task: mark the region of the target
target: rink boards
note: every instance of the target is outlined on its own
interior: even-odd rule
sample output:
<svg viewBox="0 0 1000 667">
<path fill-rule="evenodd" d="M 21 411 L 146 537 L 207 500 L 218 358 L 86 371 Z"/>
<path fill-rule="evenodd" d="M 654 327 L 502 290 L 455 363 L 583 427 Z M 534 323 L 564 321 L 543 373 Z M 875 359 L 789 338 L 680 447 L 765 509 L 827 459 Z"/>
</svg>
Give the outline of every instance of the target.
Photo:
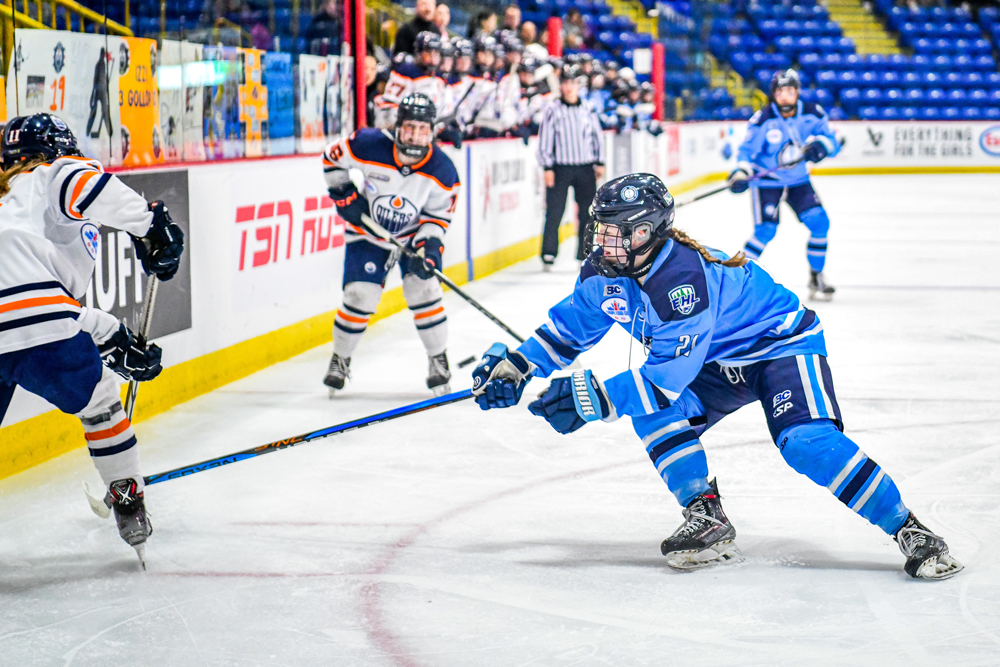
<svg viewBox="0 0 1000 667">
<path fill-rule="evenodd" d="M 318 156 L 296 156 L 118 172 L 136 188 L 150 194 L 144 183 L 156 182 L 175 216 L 187 222 L 186 278 L 164 285 L 154 326 L 170 332 L 156 339 L 164 350 L 164 374 L 141 388 L 135 422 L 328 341 L 334 308 L 340 303 L 345 228 L 326 193 Z M 455 162 L 464 186 L 446 239 L 445 270 L 460 285 L 537 254 L 544 215 L 544 185 L 534 138 L 527 147 L 519 140 L 468 141 L 461 149 L 443 148 Z M 848 122 L 834 124 L 846 141 L 842 153 L 813 171 L 818 174 L 1000 172 L 1000 126 L 987 123 L 910 123 Z M 741 123 L 669 124 L 663 134 L 606 135 L 609 176 L 644 170 L 661 176 L 676 194 L 724 177 L 732 169 L 746 126 Z M 0 431 L 0 479 L 83 445 L 82 430 L 75 418 L 53 411 L 47 403 L 18 390 Z M 126 235 L 105 233 L 98 273 L 84 302 L 132 320 L 141 305 L 142 285 L 134 282 L 140 272 Z M 375 321 L 405 308 L 397 270 L 390 277 Z M 571 203 L 564 217 L 563 236 L 572 234 L 575 211 Z"/>
</svg>

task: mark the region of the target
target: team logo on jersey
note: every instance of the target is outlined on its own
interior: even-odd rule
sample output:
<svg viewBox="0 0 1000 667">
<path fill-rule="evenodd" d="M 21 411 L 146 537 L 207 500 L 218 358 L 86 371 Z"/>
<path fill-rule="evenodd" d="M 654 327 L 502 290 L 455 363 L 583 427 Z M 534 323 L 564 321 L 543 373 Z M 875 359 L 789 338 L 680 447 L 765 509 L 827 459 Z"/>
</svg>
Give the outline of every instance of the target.
<svg viewBox="0 0 1000 667">
<path fill-rule="evenodd" d="M 53 57 L 53 67 L 56 73 L 59 74 L 65 65 L 65 49 L 61 42 L 58 42 L 54 48 Z"/>
<path fill-rule="evenodd" d="M 81 237 L 85 247 L 93 259 L 96 259 L 100 246 L 100 233 L 97 227 L 93 224 L 87 223 L 81 227 Z"/>
<path fill-rule="evenodd" d="M 404 229 L 414 221 L 419 213 L 416 206 L 406 198 L 399 195 L 384 195 L 375 199 L 371 206 L 372 213 L 377 222 L 393 235 Z"/>
<path fill-rule="evenodd" d="M 765 137 L 767 142 L 771 144 L 780 144 L 783 140 L 784 136 L 781 130 L 776 128 L 773 128 L 766 133 Z"/>
<path fill-rule="evenodd" d="M 609 284 L 604 286 L 604 296 L 612 296 L 624 294 L 624 290 L 622 286 L 613 284 Z"/>
<path fill-rule="evenodd" d="M 686 284 L 678 287 L 668 293 L 670 299 L 672 309 L 678 312 L 682 315 L 687 315 L 691 313 L 696 305 L 700 300 L 696 295 L 694 287 L 690 284 Z"/>
<path fill-rule="evenodd" d="M 1000 157 L 1000 126 L 993 126 L 983 131 L 980 140 L 980 145 L 983 151 L 989 155 L 996 157 Z"/>
<path fill-rule="evenodd" d="M 628 304 L 625 299 L 618 297 L 613 297 L 604 300 L 601 305 L 602 310 L 611 318 L 618 322 L 626 323 L 632 320 L 628 310 Z"/>
<path fill-rule="evenodd" d="M 771 204 L 767 204 L 764 208 L 763 212 L 765 217 L 769 218 L 774 217 L 777 209 L 775 205 Z"/>
<path fill-rule="evenodd" d="M 622 200 L 626 202 L 632 202 L 636 200 L 638 196 L 638 190 L 633 186 L 627 186 L 622 189 L 620 195 Z"/>
<path fill-rule="evenodd" d="M 369 261 L 364 265 L 364 269 L 366 273 L 370 274 L 374 274 L 377 270 L 377 268 L 374 262 Z"/>
<path fill-rule="evenodd" d="M 369 180 L 366 180 L 365 185 L 365 189 L 368 194 L 372 196 L 377 196 L 378 192 L 378 188 L 377 185 Z"/>
</svg>

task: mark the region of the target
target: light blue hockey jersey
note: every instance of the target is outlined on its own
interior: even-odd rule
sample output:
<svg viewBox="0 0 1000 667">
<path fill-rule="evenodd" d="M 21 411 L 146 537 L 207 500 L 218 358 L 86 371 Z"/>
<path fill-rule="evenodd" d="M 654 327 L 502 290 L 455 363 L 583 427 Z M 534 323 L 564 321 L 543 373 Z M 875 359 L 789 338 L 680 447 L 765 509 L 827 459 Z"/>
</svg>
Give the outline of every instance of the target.
<svg viewBox="0 0 1000 667">
<path fill-rule="evenodd" d="M 781 164 L 787 164 L 801 157 L 803 147 L 813 141 L 820 141 L 826 147 L 829 157 L 839 153 L 840 146 L 833 131 L 829 126 L 827 114 L 820 104 L 797 101 L 797 113 L 790 118 L 783 118 L 774 103 L 758 111 L 750 120 L 746 136 L 737 153 L 737 166 L 751 175 L 760 171 L 773 169 Z M 760 179 L 756 184 L 762 188 L 790 187 L 808 182 L 809 174 L 805 161 Z"/>
<path fill-rule="evenodd" d="M 594 346 L 617 322 L 650 350 L 642 368 L 627 370 L 603 382 L 618 415 L 646 415 L 669 406 L 709 361 L 734 368 L 760 361 L 806 354 L 827 355 L 822 325 L 814 312 L 804 307 L 792 292 L 775 282 L 768 273 L 753 262 L 737 269 L 706 262 L 698 252 L 669 239 L 656 259 L 643 285 L 630 278 L 611 279 L 598 275 L 589 262 L 585 264 L 572 294 L 549 310 L 549 320 L 517 349 L 538 367 L 534 375 L 544 377 L 569 365 L 580 352 Z M 711 251 L 714 256 L 725 258 L 723 253 Z"/>
</svg>

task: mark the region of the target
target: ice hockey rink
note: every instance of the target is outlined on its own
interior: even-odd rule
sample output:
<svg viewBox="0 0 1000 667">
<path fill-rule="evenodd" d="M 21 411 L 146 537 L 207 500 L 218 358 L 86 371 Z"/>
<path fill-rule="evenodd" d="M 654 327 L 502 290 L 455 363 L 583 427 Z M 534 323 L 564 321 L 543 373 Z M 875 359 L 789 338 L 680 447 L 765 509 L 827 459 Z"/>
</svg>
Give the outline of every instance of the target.
<svg viewBox="0 0 1000 667">
<path fill-rule="evenodd" d="M 944 582 L 914 581 L 904 574 L 896 543 L 786 465 L 771 441 L 759 406 L 746 406 L 702 437 L 746 561 L 688 574 L 669 570 L 658 546 L 683 520 L 626 419 L 561 436 L 524 407 L 485 413 L 467 401 L 148 488 L 146 496 L 155 530 L 148 544 L 146 573 L 110 522 L 91 514 L 80 481 L 100 482 L 83 448 L 0 482 L 0 665 L 261 665 L 566 667 L 608 665 L 1000 665 L 1000 192 L 1000 175 L 817 177 L 814 182 L 832 218 L 827 276 L 838 289 L 835 302 L 811 304 L 824 322 L 830 361 L 848 433 L 894 477 L 909 508 L 947 540 L 966 571 Z M 145 471 L 153 473 L 425 399 L 426 357 L 407 314 L 374 324 L 354 356 L 350 388 L 331 402 L 321 381 L 332 346 L 319 347 L 137 425 Z M 579 268 L 569 241 L 551 274 L 532 259 L 468 286 L 468 292 L 524 336 L 544 320 L 547 308 L 569 292 Z M 748 198 L 726 193 L 678 210 L 677 225 L 704 243 L 735 253 L 751 230 Z M 470 368 L 458 371 L 457 361 L 511 339 L 452 293 L 447 294 L 454 391 L 471 386 Z M 761 263 L 804 298 L 806 229 L 783 207 L 783 224 Z M 627 368 L 628 334 L 617 329 L 580 361 L 603 379 Z M 531 397 L 547 385 L 536 379 L 524 392 Z M 634 345 L 630 363 L 642 364 L 642 346 Z"/>
</svg>

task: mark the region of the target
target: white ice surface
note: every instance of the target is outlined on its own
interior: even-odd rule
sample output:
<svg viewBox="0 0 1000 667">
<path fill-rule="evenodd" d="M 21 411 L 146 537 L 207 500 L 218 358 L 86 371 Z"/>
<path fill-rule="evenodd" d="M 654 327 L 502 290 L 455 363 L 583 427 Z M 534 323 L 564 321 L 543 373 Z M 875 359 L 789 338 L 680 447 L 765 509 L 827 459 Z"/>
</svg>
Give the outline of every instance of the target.
<svg viewBox="0 0 1000 667">
<path fill-rule="evenodd" d="M 147 488 L 154 526 L 145 574 L 112 525 L 90 514 L 79 480 L 99 481 L 83 448 L 0 483 L 0 665 L 357 665 L 370 666 L 813 665 L 1000 665 L 1000 279 L 1000 176 L 883 176 L 816 178 L 833 221 L 827 275 L 839 289 L 834 303 L 813 305 L 824 321 L 838 397 L 851 435 L 896 480 L 909 507 L 946 539 L 967 570 L 946 582 L 917 582 L 906 577 L 895 542 L 786 465 L 768 437 L 761 409 L 748 405 L 702 438 L 747 561 L 686 575 L 667 569 L 658 544 L 681 522 L 679 507 L 658 478 L 626 419 L 561 436 L 522 407 L 486 413 L 465 402 Z M 407 315 L 374 325 L 356 353 L 349 389 L 332 402 L 320 382 L 331 348 L 324 346 L 173 409 L 137 427 L 146 472 L 159 471 L 424 399 L 426 359 Z M 543 275 L 534 259 L 467 288 L 523 336 L 544 320 L 546 308 L 568 293 L 577 271 L 569 242 L 554 273 Z M 677 224 L 705 242 L 734 253 L 750 231 L 748 198 L 722 194 L 679 211 Z M 763 258 L 778 280 L 804 294 L 806 231 L 784 207 L 784 224 Z M 507 337 L 479 314 L 448 294 L 451 364 Z M 628 340 L 618 331 L 581 359 L 602 378 L 626 368 Z M 453 389 L 470 386 L 467 369 L 456 372 Z"/>
</svg>

